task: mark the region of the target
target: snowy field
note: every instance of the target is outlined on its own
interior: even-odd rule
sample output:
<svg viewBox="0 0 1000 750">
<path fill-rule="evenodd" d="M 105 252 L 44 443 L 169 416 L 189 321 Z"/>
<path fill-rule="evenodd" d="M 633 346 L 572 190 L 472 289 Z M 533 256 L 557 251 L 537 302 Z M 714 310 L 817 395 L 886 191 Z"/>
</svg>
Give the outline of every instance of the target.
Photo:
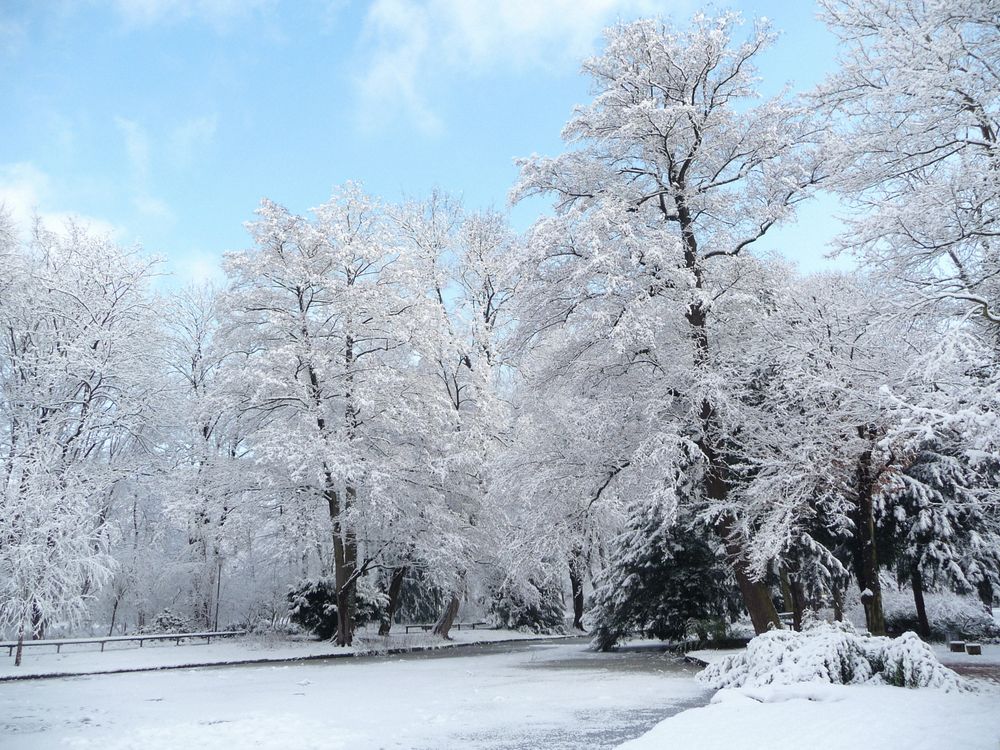
<svg viewBox="0 0 1000 750">
<path fill-rule="evenodd" d="M 692 679 L 699 669 L 653 647 L 608 654 L 590 652 L 581 640 L 542 643 L 508 642 L 395 656 L 378 656 L 17 681 L 0 683 L 0 746 L 5 750 L 72 748 L 158 750 L 263 748 L 277 750 L 393 749 L 422 750 L 570 750 L 620 747 L 624 750 L 753 750 L 806 745 L 811 750 L 838 750 L 865 746 L 886 750 L 996 750 L 1000 745 L 1000 685 L 978 679 L 979 693 L 958 694 L 929 689 L 811 684 L 709 691 Z M 269 648 L 263 644 L 231 643 L 200 647 L 162 647 L 107 654 L 68 654 L 77 665 L 98 664 L 103 657 L 133 661 L 200 649 L 217 657 L 304 654 L 327 644 L 290 644 Z M 981 658 L 937 651 L 941 659 L 961 669 L 966 664 L 1000 669 L 1000 646 L 987 645 Z M 463 638 L 486 635 L 512 639 L 511 633 L 461 631 Z M 710 661 L 718 652 L 695 652 Z"/>
<path fill-rule="evenodd" d="M 287 664 L 190 669 L 0 683 L 0 744 L 5 750 L 83 748 L 154 750 L 272 748 L 276 750 L 405 748 L 409 750 L 456 748 L 502 750 L 609 748 L 640 735 L 672 712 L 707 702 L 711 694 L 691 678 L 697 669 L 660 653 L 603 654 L 588 652 L 580 641 L 542 644 L 509 644 L 395 657 L 367 657 Z"/>
</svg>

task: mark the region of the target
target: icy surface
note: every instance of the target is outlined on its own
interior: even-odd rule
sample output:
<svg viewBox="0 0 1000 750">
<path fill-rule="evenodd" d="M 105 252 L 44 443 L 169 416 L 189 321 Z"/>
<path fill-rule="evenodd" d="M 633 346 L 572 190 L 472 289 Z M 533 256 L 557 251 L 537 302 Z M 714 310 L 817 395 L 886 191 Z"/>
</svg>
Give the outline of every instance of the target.
<svg viewBox="0 0 1000 750">
<path fill-rule="evenodd" d="M 510 644 L 398 657 L 367 657 L 275 665 L 209 668 L 0 683 L 0 736 L 4 750 L 64 747 L 151 750 L 266 748 L 277 750 L 405 748 L 409 750 L 456 748 L 503 750 L 609 748 L 643 733 L 667 715 L 693 705 L 703 705 L 711 694 L 691 679 L 696 669 L 663 654 L 603 654 L 587 652 L 585 642 L 549 644 Z"/>
</svg>

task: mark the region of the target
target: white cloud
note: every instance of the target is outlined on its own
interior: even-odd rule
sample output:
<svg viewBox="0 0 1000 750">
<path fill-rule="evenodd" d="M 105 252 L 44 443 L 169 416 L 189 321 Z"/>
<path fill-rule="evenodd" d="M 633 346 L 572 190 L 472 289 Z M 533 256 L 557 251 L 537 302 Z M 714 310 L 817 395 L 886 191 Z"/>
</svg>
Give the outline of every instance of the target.
<svg viewBox="0 0 1000 750">
<path fill-rule="evenodd" d="M 50 176 L 29 161 L 0 165 L 0 205 L 10 216 L 21 235 L 26 237 L 36 216 L 51 230 L 59 231 L 71 220 L 97 233 L 120 237 L 124 234 L 123 230 L 109 221 L 67 210 L 61 207 Z"/>
<path fill-rule="evenodd" d="M 537 68 L 552 70 L 574 66 L 591 53 L 602 29 L 620 18 L 647 16 L 689 6 L 689 0 L 675 0 L 671 4 L 650 0 L 402 0 L 374 0 L 366 16 L 363 40 L 372 52 L 364 59 L 365 70 L 358 81 L 362 107 L 362 123 L 368 126 L 382 118 L 405 112 L 423 132 L 435 132 L 442 125 L 421 92 L 421 83 L 429 76 L 439 72 L 472 76 L 500 68 L 521 71 Z"/>
<path fill-rule="evenodd" d="M 149 188 L 151 155 L 152 149 L 149 134 L 143 126 L 134 120 L 130 120 L 124 117 L 115 117 L 115 123 L 125 139 L 125 151 L 132 174 L 132 188 L 134 192 L 131 204 L 146 218 L 173 221 L 174 214 L 165 201 L 150 194 Z M 205 130 L 205 125 L 195 125 L 187 136 L 182 134 L 183 147 L 189 155 L 195 139 L 199 137 L 198 133 Z"/>
</svg>

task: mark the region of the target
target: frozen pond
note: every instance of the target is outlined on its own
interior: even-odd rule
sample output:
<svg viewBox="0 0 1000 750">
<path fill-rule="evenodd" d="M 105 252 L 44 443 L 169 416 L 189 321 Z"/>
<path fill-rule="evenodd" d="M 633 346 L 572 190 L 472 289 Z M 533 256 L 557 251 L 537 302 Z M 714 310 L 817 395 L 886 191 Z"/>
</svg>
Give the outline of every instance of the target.
<svg viewBox="0 0 1000 750">
<path fill-rule="evenodd" d="M 581 641 L 534 644 L 512 644 L 397 657 L 345 659 L 262 666 L 210 668 L 0 683 L 0 745 L 4 748 L 128 748 L 184 750 L 188 748 L 370 749 L 440 750 L 447 748 L 506 750 L 609 748 L 638 735 L 672 713 L 707 702 L 709 694 L 693 681 L 694 668 L 667 654 L 650 651 L 604 654 L 589 652 Z"/>
</svg>

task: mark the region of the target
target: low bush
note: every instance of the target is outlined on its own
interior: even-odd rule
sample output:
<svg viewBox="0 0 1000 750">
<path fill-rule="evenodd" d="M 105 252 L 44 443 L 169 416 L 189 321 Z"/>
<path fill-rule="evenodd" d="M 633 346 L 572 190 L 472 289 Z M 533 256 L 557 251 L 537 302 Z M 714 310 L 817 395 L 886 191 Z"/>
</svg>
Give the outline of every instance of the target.
<svg viewBox="0 0 1000 750">
<path fill-rule="evenodd" d="M 860 635 L 849 623 L 823 623 L 814 625 L 805 631 L 773 630 L 753 638 L 744 651 L 724 658 L 708 667 L 698 675 L 698 680 L 713 688 L 756 687 L 775 684 L 782 685 L 816 681 L 837 684 L 884 684 L 910 688 L 933 687 L 948 690 L 969 690 L 969 684 L 951 670 L 940 664 L 931 648 L 913 633 L 905 633 L 896 639 Z"/>
</svg>

